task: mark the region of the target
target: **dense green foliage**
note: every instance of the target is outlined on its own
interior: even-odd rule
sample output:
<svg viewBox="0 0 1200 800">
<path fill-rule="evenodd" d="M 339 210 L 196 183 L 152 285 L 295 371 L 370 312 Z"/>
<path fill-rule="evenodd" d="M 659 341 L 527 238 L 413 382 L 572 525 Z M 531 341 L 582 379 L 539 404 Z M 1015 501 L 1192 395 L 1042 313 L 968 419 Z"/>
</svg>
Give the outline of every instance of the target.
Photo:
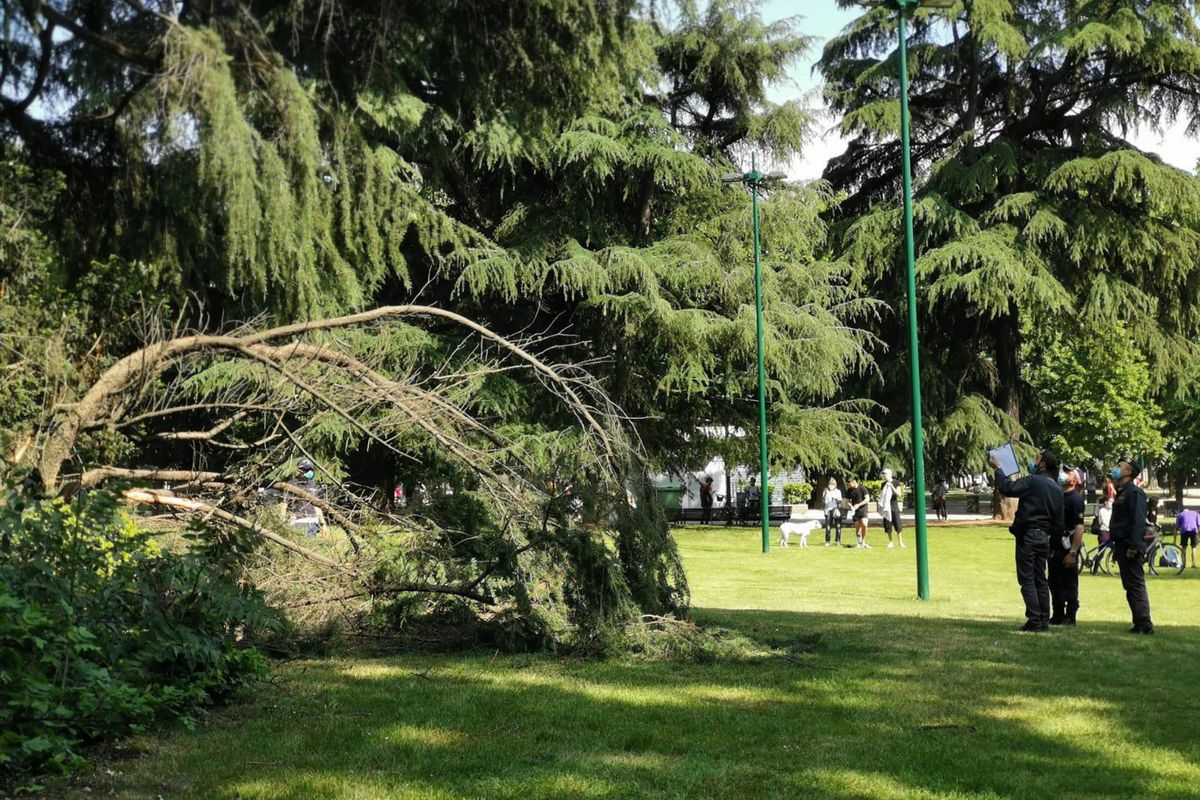
<svg viewBox="0 0 1200 800">
<path fill-rule="evenodd" d="M 1030 385 L 1021 345 L 1024 336 L 1033 344 L 1060 324 L 1102 331 L 1122 322 L 1149 365 L 1154 390 L 1169 386 L 1196 357 L 1200 293 L 1200 179 L 1136 149 L 1123 138 L 1130 128 L 1196 117 L 1200 35 L 1194 3 L 1013 0 L 978 0 L 946 9 L 918 10 L 910 26 L 909 51 L 914 159 L 918 177 L 917 228 L 924 375 L 931 456 L 939 468 L 981 467 L 983 443 L 1021 433 Z M 896 276 L 901 243 L 895 200 L 899 188 L 898 111 L 894 13 L 882 7 L 866 12 L 827 45 L 822 62 L 829 99 L 853 140 L 845 154 L 831 162 L 825 177 L 850 193 L 840 228 L 847 258 L 872 293 L 902 309 Z M 871 392 L 885 401 L 903 385 L 902 363 L 892 363 Z M 893 414 L 885 424 L 900 451 L 908 445 L 902 417 Z M 902 313 L 886 319 L 880 338 L 898 342 Z M 1047 441 L 1053 430 L 1034 426 L 1026 432 L 1038 441 Z"/>
<path fill-rule="evenodd" d="M 1029 378 L 1036 404 L 1033 413 L 1039 430 L 1055 432 L 1045 443 L 1057 452 L 1064 463 L 1096 470 L 1123 455 L 1134 455 L 1147 462 L 1164 456 L 1163 414 L 1151 395 L 1151 376 L 1145 360 L 1124 329 L 1119 328 L 1087 336 L 1043 335 L 1027 341 L 1034 365 Z"/>
<path fill-rule="evenodd" d="M 109 740 L 164 720 L 190 720 L 197 708 L 226 696 L 263 674 L 266 660 L 253 648 L 239 644 L 239 638 L 275 624 L 258 595 L 241 584 L 235 571 L 236 553 L 228 545 L 184 554 L 165 552 L 117 508 L 115 496 L 101 492 L 70 500 L 32 500 L 18 490 L 9 490 L 0 509 L 0 781 L 33 771 L 66 769 L 80 760 L 80 745 Z"/>
</svg>

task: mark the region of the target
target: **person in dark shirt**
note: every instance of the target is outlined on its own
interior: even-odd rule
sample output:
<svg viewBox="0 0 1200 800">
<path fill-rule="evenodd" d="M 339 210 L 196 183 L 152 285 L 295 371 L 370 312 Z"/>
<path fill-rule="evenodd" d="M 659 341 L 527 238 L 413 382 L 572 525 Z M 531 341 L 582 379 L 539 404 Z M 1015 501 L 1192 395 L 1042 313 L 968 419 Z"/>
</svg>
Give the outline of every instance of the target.
<svg viewBox="0 0 1200 800">
<path fill-rule="evenodd" d="M 713 479 L 711 476 L 706 476 L 705 480 L 700 489 L 700 499 L 702 510 L 701 524 L 711 524 L 714 498 Z"/>
<path fill-rule="evenodd" d="M 1052 537 L 1048 566 L 1048 579 L 1050 591 L 1052 614 L 1048 624 L 1074 626 L 1079 605 L 1078 598 L 1079 573 L 1077 563 L 1084 532 L 1084 501 L 1080 490 L 1080 479 L 1077 471 L 1069 469 L 1059 473 L 1059 482 L 1063 487 L 1063 523 L 1060 535 Z"/>
<path fill-rule="evenodd" d="M 1016 537 L 1015 550 L 1016 572 L 1026 610 L 1026 622 L 1020 630 L 1027 632 L 1043 632 L 1048 630 L 1050 599 L 1046 572 L 1051 538 L 1059 535 L 1063 522 L 1063 494 L 1056 480 L 1059 469 L 1058 457 L 1051 451 L 1045 449 L 1031 466 L 1032 475 L 1015 481 L 1003 474 L 995 457 L 989 460 L 995 471 L 996 488 L 1003 496 L 1018 498 L 1018 506 L 1014 521 L 1009 530 Z"/>
<path fill-rule="evenodd" d="M 1154 630 L 1142 564 L 1154 534 L 1147 521 L 1147 501 L 1145 493 L 1134 480 L 1141 472 L 1141 465 L 1130 457 L 1119 461 L 1109 474 L 1118 486 L 1110 526 L 1110 535 L 1122 582 L 1131 612 L 1133 623 L 1130 633 L 1153 634 Z"/>
<path fill-rule="evenodd" d="M 852 516 L 856 533 L 858 549 L 871 549 L 867 542 L 868 522 L 868 505 L 870 498 L 864 487 L 860 485 L 857 479 L 852 477 L 848 482 L 847 499 L 850 505 L 849 512 Z"/>
</svg>

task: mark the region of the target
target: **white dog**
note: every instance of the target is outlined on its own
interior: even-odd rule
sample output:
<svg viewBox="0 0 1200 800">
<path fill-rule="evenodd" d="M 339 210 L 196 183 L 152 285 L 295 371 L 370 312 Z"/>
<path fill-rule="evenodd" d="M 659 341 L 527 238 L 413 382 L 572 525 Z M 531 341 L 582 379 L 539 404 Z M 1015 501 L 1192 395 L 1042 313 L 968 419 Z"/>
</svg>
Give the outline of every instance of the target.
<svg viewBox="0 0 1200 800">
<path fill-rule="evenodd" d="M 809 535 L 816 529 L 821 526 L 820 520 L 808 520 L 806 521 L 790 521 L 782 523 L 780 527 L 781 533 L 780 545 L 787 548 L 791 535 L 799 535 L 799 546 L 806 549 Z"/>
</svg>

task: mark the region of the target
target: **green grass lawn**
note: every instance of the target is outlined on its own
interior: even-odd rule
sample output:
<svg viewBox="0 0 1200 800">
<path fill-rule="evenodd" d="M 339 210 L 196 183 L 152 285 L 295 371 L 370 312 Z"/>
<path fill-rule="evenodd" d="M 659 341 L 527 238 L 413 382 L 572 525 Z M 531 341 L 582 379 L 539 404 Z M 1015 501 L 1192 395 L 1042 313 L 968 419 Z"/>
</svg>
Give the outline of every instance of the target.
<svg viewBox="0 0 1200 800">
<path fill-rule="evenodd" d="M 877 531 L 870 551 L 813 547 L 760 553 L 756 529 L 679 532 L 698 621 L 729 627 L 794 655 L 705 664 L 615 660 L 604 662 L 490 654 L 309 661 L 281 668 L 277 688 L 264 687 L 252 704 L 219 711 L 197 729 L 134 739 L 118 757 L 59 791 L 65 797 L 176 798 L 638 798 L 1195 798 L 1200 796 L 1200 709 L 1195 690 L 1200 665 L 1200 570 L 1150 581 L 1157 636 L 1128 636 L 1129 616 L 1117 578 L 1082 576 L 1080 627 L 1041 635 L 1015 633 L 1022 616 L 1013 571 L 1011 538 L 1001 528 L 933 528 L 930 534 L 933 601 L 915 600 L 914 550 L 886 550 Z"/>
</svg>

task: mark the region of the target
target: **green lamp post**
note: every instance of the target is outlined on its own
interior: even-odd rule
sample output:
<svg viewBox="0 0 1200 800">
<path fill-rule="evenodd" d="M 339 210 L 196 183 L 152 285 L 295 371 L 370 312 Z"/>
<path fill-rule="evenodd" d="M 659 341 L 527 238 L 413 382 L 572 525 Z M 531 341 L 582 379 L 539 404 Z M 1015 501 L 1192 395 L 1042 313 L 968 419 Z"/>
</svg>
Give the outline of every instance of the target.
<svg viewBox="0 0 1200 800">
<path fill-rule="evenodd" d="M 775 171 L 764 174 L 757 170 L 756 159 L 753 155 L 751 171 L 744 173 L 731 173 L 721 176 L 724 183 L 743 183 L 750 188 L 752 199 L 753 237 L 755 268 L 755 293 L 757 340 L 757 362 L 759 417 L 760 478 L 762 553 L 768 553 L 770 549 L 768 463 L 765 384 L 762 282 L 758 203 L 759 192 L 766 184 L 787 178 L 783 172 Z"/>
<path fill-rule="evenodd" d="M 914 461 L 914 479 L 917 575 L 918 595 L 923 601 L 930 598 L 925 496 L 924 441 L 921 411 L 921 398 L 914 239 L 913 226 L 911 158 L 910 143 L 910 116 L 908 102 L 907 39 L 907 18 L 910 13 L 920 7 L 948 8 L 954 5 L 954 0 L 883 0 L 861 4 L 874 7 L 882 6 L 898 12 L 899 67 L 901 114 L 901 139 L 903 182 L 903 214 L 905 233 L 905 246 L 912 401 L 912 441 Z"/>
</svg>

